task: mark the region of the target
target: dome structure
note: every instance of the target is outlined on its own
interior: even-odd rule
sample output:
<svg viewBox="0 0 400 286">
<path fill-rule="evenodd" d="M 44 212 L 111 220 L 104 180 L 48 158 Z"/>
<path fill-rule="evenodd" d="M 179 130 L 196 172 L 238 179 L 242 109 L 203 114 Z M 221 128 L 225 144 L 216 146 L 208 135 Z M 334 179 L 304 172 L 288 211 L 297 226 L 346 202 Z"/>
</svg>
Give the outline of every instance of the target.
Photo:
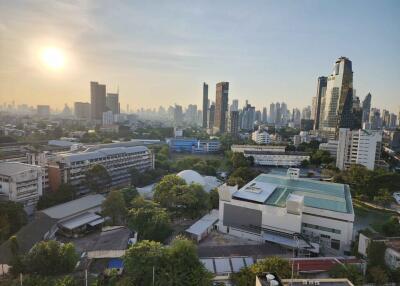
<svg viewBox="0 0 400 286">
<path fill-rule="evenodd" d="M 206 183 L 204 179 L 198 172 L 191 170 L 183 170 L 177 174 L 177 176 L 183 179 L 188 184 L 195 183 L 199 184 L 204 187 L 206 186 Z"/>
</svg>

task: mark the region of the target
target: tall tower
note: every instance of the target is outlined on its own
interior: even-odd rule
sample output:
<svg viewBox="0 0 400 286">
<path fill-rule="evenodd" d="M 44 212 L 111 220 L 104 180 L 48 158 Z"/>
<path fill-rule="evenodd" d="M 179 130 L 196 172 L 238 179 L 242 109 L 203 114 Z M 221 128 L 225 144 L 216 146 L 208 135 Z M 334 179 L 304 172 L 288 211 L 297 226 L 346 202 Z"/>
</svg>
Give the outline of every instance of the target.
<svg viewBox="0 0 400 286">
<path fill-rule="evenodd" d="M 314 101 L 315 105 L 313 110 L 314 114 L 313 113 L 314 123 L 314 130 L 318 130 L 320 127 L 321 106 L 322 99 L 325 97 L 327 85 L 327 77 L 322 76 L 318 78 L 317 87 L 317 93 Z"/>
<path fill-rule="evenodd" d="M 208 105 L 208 83 L 207 85 L 204 81 L 203 86 L 203 103 L 202 110 L 203 114 L 202 115 L 202 126 L 203 128 L 207 128 L 207 123 Z"/>
<path fill-rule="evenodd" d="M 228 110 L 228 101 L 229 83 L 227 82 L 221 82 L 216 84 L 216 98 L 215 113 L 214 126 L 220 133 L 224 133 L 226 130 L 226 113 Z"/>
<path fill-rule="evenodd" d="M 119 94 L 117 93 L 107 93 L 106 102 L 106 104 L 107 108 L 113 112 L 113 114 L 119 114 L 120 112 Z"/>
<path fill-rule="evenodd" d="M 323 130 L 328 132 L 337 134 L 339 128 L 352 128 L 353 85 L 353 78 L 352 63 L 347 57 L 340 57 L 335 63 L 332 74 L 328 77 L 327 82 L 326 94 L 324 101 L 324 109 L 321 117 L 320 124 Z"/>
<path fill-rule="evenodd" d="M 372 95 L 369 93 L 368 93 L 362 103 L 362 123 L 368 122 L 369 120 L 370 115 L 371 103 Z"/>
<path fill-rule="evenodd" d="M 91 119 L 94 120 L 102 120 L 103 114 L 106 110 L 106 86 L 101 84 L 98 84 L 98 82 L 90 82 L 91 96 Z"/>
</svg>

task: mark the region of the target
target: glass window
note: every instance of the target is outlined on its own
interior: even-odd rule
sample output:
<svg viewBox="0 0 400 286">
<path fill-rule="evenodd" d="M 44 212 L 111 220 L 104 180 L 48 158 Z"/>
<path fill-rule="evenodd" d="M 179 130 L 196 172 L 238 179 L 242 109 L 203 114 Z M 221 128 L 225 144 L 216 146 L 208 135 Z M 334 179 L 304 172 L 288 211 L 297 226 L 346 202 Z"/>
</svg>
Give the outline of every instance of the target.
<svg viewBox="0 0 400 286">
<path fill-rule="evenodd" d="M 331 242 L 331 248 L 334 249 L 339 250 L 340 248 L 340 241 L 335 239 L 332 239 Z"/>
</svg>

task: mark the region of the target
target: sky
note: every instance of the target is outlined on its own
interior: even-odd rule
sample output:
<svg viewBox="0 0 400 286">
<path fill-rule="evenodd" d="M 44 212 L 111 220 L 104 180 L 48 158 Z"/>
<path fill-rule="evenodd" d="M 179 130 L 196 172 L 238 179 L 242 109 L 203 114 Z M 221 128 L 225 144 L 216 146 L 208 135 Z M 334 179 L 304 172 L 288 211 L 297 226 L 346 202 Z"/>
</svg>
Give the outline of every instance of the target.
<svg viewBox="0 0 400 286">
<path fill-rule="evenodd" d="M 241 107 L 246 99 L 260 109 L 272 102 L 285 101 L 289 108 L 311 105 L 311 101 L 316 92 L 317 76 L 330 75 L 335 60 L 341 56 L 346 56 L 353 62 L 354 86 L 361 101 L 369 91 L 372 95 L 372 106 L 388 109 L 397 113 L 400 105 L 400 1 L 394 0 L 371 1 L 367 0 L 257 1 L 214 0 L 210 1 L 100 1 L 52 1 L 0 1 L 0 102 L 26 103 L 30 105 L 48 104 L 55 108 L 62 108 L 66 102 L 71 107 L 75 101 L 90 101 L 89 81 L 97 81 L 107 85 L 107 91 L 112 92 L 119 90 L 122 110 L 128 103 L 131 109 L 148 108 L 178 104 L 184 105 L 197 104 L 201 109 L 203 81 L 209 83 L 209 98 L 215 101 L 215 83 L 222 81 L 230 81 L 229 100 L 238 99 Z M 40 56 L 42 50 L 48 47 L 57 47 L 65 57 L 64 68 L 54 70 L 44 64 Z"/>
</svg>

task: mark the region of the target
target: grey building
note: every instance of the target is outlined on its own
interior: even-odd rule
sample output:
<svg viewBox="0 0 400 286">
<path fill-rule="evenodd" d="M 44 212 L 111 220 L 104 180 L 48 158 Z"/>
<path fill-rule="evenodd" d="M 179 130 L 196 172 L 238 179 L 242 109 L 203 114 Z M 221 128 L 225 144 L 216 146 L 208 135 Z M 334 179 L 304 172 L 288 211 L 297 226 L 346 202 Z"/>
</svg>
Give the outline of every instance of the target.
<svg viewBox="0 0 400 286">
<path fill-rule="evenodd" d="M 317 93 L 314 101 L 315 105 L 313 109 L 314 115 L 313 113 L 314 123 L 314 130 L 318 130 L 320 126 L 320 125 L 321 105 L 322 101 L 325 96 L 327 85 L 327 77 L 322 76 L 318 78 L 317 89 Z"/>
<path fill-rule="evenodd" d="M 90 103 L 86 102 L 75 102 L 74 105 L 74 111 L 75 117 L 77 117 L 79 119 L 89 119 L 90 117 Z"/>
<path fill-rule="evenodd" d="M 207 124 L 208 108 L 209 101 L 208 100 L 208 84 L 204 83 L 203 84 L 203 105 L 202 110 L 203 114 L 202 119 L 202 126 L 203 128 L 207 128 Z"/>
<path fill-rule="evenodd" d="M 371 103 L 372 95 L 369 93 L 368 93 L 362 103 L 362 123 L 369 122 L 370 112 L 371 107 Z"/>
<path fill-rule="evenodd" d="M 107 93 L 106 101 L 106 105 L 109 110 L 113 112 L 113 114 L 119 114 L 120 112 L 119 94 L 117 93 Z"/>
</svg>

